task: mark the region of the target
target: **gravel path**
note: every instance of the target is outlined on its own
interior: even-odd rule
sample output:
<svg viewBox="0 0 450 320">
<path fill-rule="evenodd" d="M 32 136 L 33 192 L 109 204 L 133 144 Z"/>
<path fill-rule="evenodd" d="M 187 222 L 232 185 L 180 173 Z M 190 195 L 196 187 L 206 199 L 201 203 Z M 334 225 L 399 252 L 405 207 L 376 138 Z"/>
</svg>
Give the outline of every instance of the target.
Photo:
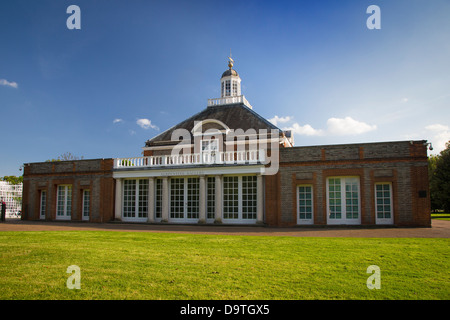
<svg viewBox="0 0 450 320">
<path fill-rule="evenodd" d="M 95 230 L 112 231 L 145 232 L 185 233 L 208 234 L 235 235 L 272 236 L 320 237 L 356 237 L 379 238 L 385 237 L 394 238 L 402 237 L 423 238 L 450 238 L 450 221 L 436 220 L 432 220 L 432 228 L 394 227 L 366 227 L 362 226 L 346 227 L 292 227 L 278 228 L 259 226 L 239 226 L 217 225 L 174 225 L 119 223 L 115 222 L 107 223 L 39 221 L 24 221 L 17 219 L 7 219 L 6 222 L 0 223 L 0 232 L 7 231 L 52 231 L 75 230 Z"/>
</svg>

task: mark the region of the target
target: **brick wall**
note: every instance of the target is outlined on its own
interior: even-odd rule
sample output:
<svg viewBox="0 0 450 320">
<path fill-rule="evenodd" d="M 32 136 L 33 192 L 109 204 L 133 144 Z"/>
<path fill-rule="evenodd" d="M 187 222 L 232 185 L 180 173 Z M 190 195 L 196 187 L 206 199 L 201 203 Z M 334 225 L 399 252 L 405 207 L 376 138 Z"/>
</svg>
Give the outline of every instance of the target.
<svg viewBox="0 0 450 320">
<path fill-rule="evenodd" d="M 278 203 L 279 210 L 275 210 L 275 206 L 270 210 L 266 211 L 266 222 L 270 225 L 288 226 L 297 224 L 297 210 L 296 189 L 299 184 L 313 184 L 314 224 L 323 225 L 327 223 L 327 193 L 326 182 L 329 176 L 352 176 L 359 177 L 360 189 L 361 225 L 375 225 L 375 182 L 387 182 L 392 184 L 393 199 L 394 225 L 401 226 L 431 226 L 430 203 L 428 184 L 427 153 L 425 141 L 402 141 L 400 142 L 374 143 L 343 145 L 321 146 L 287 148 L 280 150 L 280 169 L 278 175 L 278 180 L 266 176 L 266 203 Z"/>
<path fill-rule="evenodd" d="M 62 161 L 25 164 L 24 169 L 23 210 L 22 219 L 35 220 L 40 219 L 40 199 L 42 191 L 46 191 L 47 196 L 46 215 L 46 220 L 55 220 L 56 216 L 57 186 L 63 184 L 67 184 L 72 186 L 72 193 L 71 220 L 82 220 L 82 193 L 84 189 L 89 189 L 91 193 L 90 210 L 90 222 L 104 222 L 109 221 L 113 218 L 114 208 L 114 180 L 112 177 L 113 159 L 94 159 L 90 160 Z"/>
</svg>

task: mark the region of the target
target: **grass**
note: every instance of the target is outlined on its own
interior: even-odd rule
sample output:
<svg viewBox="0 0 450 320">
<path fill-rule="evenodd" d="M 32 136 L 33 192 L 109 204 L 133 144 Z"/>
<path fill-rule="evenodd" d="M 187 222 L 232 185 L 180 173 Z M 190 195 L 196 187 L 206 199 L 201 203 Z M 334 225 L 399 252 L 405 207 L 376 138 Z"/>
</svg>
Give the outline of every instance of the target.
<svg viewBox="0 0 450 320">
<path fill-rule="evenodd" d="M 64 232 L 53 231 L 49 232 L 4 232 L 0 234 L 0 299 L 116 299 L 185 300 L 210 299 L 215 300 L 248 299 L 261 300 L 352 299 L 450 299 L 450 274 L 448 270 L 450 263 L 449 239 L 422 239 L 400 238 L 385 239 L 363 238 L 316 238 L 249 236 L 233 236 L 97 231 L 74 231 Z M 81 290 L 69 290 L 65 285 L 69 275 L 66 271 L 69 265 L 78 265 L 81 271 Z M 381 272 L 381 290 L 368 290 L 366 283 L 369 276 L 366 272 L 369 265 L 379 265 Z"/>
<path fill-rule="evenodd" d="M 443 220 L 445 220 L 450 221 L 450 213 L 447 213 L 443 212 L 441 213 L 432 213 L 431 216 L 432 219 Z"/>
</svg>

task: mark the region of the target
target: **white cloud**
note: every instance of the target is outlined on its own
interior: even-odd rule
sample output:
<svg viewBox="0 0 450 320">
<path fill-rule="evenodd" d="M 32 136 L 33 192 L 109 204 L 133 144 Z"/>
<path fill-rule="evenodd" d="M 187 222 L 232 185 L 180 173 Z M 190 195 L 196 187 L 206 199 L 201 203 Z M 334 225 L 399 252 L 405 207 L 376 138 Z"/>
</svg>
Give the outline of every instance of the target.
<svg viewBox="0 0 450 320">
<path fill-rule="evenodd" d="M 449 127 L 441 124 L 433 124 L 425 127 L 426 130 L 432 131 L 436 132 L 449 131 Z"/>
<path fill-rule="evenodd" d="M 278 125 L 278 123 L 285 123 L 290 121 L 291 119 L 292 121 L 292 117 L 288 116 L 284 117 L 278 117 L 276 114 L 274 118 L 268 119 L 269 121 L 275 125 Z"/>
<path fill-rule="evenodd" d="M 450 127 L 445 125 L 439 124 L 433 124 L 425 127 L 425 129 L 433 133 L 433 136 L 430 142 L 432 143 L 433 147 L 433 153 L 437 154 L 439 153 L 446 148 L 446 143 L 450 141 Z"/>
<path fill-rule="evenodd" d="M 4 79 L 0 79 L 0 85 L 7 86 L 14 88 L 18 88 L 18 84 L 15 82 L 9 82 L 8 80 Z"/>
<path fill-rule="evenodd" d="M 292 125 L 284 127 L 283 130 L 291 130 L 295 134 L 310 136 L 320 136 L 343 135 L 354 135 L 361 134 L 378 129 L 376 125 L 371 125 L 354 119 L 350 117 L 346 117 L 344 118 L 329 118 L 327 121 L 327 129 L 314 129 L 310 124 L 301 125 L 298 123 L 293 123 Z M 268 120 L 275 124 L 279 122 L 287 122 L 293 119 L 292 117 L 280 117 L 276 116 Z"/>
<path fill-rule="evenodd" d="M 355 120 L 349 116 L 344 118 L 331 118 L 327 120 L 328 133 L 335 135 L 349 135 L 360 134 L 375 130 L 376 130 L 377 126 L 375 125 L 370 125 L 366 123 L 359 121 Z"/>
<path fill-rule="evenodd" d="M 303 126 L 302 126 L 297 123 L 295 123 L 290 127 L 283 128 L 283 130 L 290 130 L 295 134 L 310 136 L 319 136 L 324 135 L 324 134 L 323 130 L 318 130 L 313 128 L 311 125 L 307 124 Z"/>
<path fill-rule="evenodd" d="M 123 119 L 117 118 L 118 119 L 114 119 L 113 122 L 114 124 L 117 123 L 123 122 Z"/>
<path fill-rule="evenodd" d="M 136 122 L 141 128 L 146 129 L 153 128 L 151 129 L 159 130 L 159 128 L 151 123 L 151 120 L 147 119 L 143 118 L 145 119 L 138 119 Z"/>
</svg>

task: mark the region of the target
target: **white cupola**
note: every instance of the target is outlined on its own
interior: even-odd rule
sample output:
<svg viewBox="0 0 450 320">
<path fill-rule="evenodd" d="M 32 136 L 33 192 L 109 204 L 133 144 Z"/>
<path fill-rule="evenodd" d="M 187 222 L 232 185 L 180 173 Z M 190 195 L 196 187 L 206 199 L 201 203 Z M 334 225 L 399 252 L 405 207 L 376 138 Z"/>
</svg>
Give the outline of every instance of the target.
<svg viewBox="0 0 450 320">
<path fill-rule="evenodd" d="M 229 69 L 224 72 L 223 73 L 220 80 L 221 84 L 221 97 L 214 99 L 208 99 L 208 107 L 213 107 L 225 105 L 236 104 L 242 104 L 251 109 L 253 108 L 241 92 L 241 79 L 239 75 L 236 70 L 232 69 L 234 61 L 231 57 L 228 57 L 228 65 Z"/>
<path fill-rule="evenodd" d="M 229 69 L 225 71 L 222 75 L 221 80 L 221 98 L 230 97 L 234 97 L 241 96 L 241 79 L 238 74 L 236 70 L 232 69 L 234 61 L 231 57 L 228 57 L 229 61 L 228 60 L 228 65 Z"/>
</svg>

